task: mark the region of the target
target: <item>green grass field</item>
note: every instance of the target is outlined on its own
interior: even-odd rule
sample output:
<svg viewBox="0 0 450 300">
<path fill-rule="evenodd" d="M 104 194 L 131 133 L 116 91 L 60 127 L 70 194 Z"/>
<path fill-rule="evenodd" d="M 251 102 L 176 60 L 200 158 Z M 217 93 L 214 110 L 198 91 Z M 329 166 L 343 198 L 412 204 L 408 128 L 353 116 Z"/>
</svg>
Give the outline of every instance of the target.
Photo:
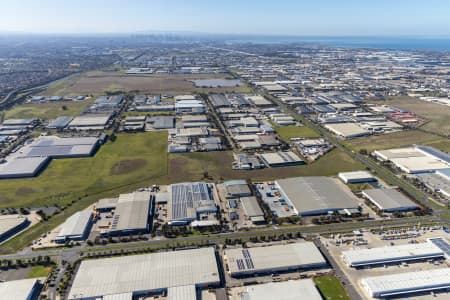
<svg viewBox="0 0 450 300">
<path fill-rule="evenodd" d="M 34 278 L 43 277 L 47 277 L 48 275 L 51 271 L 51 267 L 49 266 L 44 266 L 38 265 L 32 267 L 28 275 L 28 278 Z"/>
<path fill-rule="evenodd" d="M 59 116 L 77 116 L 92 103 L 94 99 L 90 99 L 83 101 L 66 101 L 58 102 L 36 103 L 30 104 L 32 103 L 23 104 L 14 106 L 12 109 L 5 112 L 5 118 L 34 118 L 49 119 L 53 119 Z"/>
<path fill-rule="evenodd" d="M 288 143 L 289 143 L 291 138 L 295 138 L 302 137 L 309 138 L 320 137 L 320 134 L 315 131 L 309 127 L 305 126 L 300 126 L 291 125 L 287 126 L 275 126 L 274 128 L 282 140 Z"/>
<path fill-rule="evenodd" d="M 128 134 L 119 134 L 115 142 L 109 142 L 100 148 L 94 157 L 87 158 L 65 159 L 53 160 L 47 168 L 37 177 L 28 179 L 0 180 L 0 207 L 37 206 L 55 204 L 65 204 L 80 196 L 104 191 L 119 186 L 141 182 L 141 185 L 150 184 L 150 180 L 167 174 L 167 132 L 152 132 L 150 133 Z"/>
<path fill-rule="evenodd" d="M 317 176 L 321 175 L 326 176 L 336 175 L 338 172 L 360 170 L 365 168 L 339 149 L 334 149 L 314 163 L 305 165 L 277 168 L 269 168 L 258 170 L 246 171 L 234 170 L 231 168 L 233 157 L 231 151 L 209 152 L 203 152 L 184 154 L 174 154 L 170 155 L 169 164 L 169 176 L 165 179 L 169 182 L 177 182 L 189 180 L 202 180 L 205 173 L 215 180 L 237 179 L 268 180 L 272 180 L 278 178 L 283 178 L 299 176 Z"/>
<path fill-rule="evenodd" d="M 380 101 L 374 102 L 394 106 L 409 110 L 426 119 L 430 121 L 421 127 L 424 129 L 433 132 L 441 134 L 450 135 L 450 107 L 433 103 L 426 102 L 415 98 L 404 96 L 399 97 L 394 97 L 389 99 L 385 101 Z"/>
<path fill-rule="evenodd" d="M 327 300 L 337 300 L 335 299 L 344 300 L 350 300 L 350 298 L 346 292 L 340 281 L 334 276 L 328 275 L 324 275 L 326 276 L 315 277 L 314 280 L 315 283 L 323 297 Z"/>
<path fill-rule="evenodd" d="M 446 139 L 431 133 L 428 133 L 417 130 L 407 130 L 399 132 L 358 138 L 344 142 L 348 147 L 356 151 L 363 149 L 367 149 L 369 152 L 375 150 L 404 147 L 414 144 L 427 145 L 435 146 L 441 150 L 450 150 L 450 141 Z"/>
</svg>

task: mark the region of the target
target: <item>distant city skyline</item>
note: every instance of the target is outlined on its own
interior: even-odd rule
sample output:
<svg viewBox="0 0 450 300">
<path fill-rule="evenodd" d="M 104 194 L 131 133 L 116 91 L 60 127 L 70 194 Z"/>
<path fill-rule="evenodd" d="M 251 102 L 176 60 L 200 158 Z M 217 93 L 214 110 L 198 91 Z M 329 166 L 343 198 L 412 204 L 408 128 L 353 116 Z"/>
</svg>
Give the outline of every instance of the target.
<svg viewBox="0 0 450 300">
<path fill-rule="evenodd" d="M 450 36 L 450 19 L 448 15 L 450 8 L 450 2 L 443 0 L 404 0 L 390 1 L 386 0 L 368 1 L 344 0 L 340 1 L 324 0 L 315 1 L 289 0 L 271 1 L 267 0 L 251 1 L 230 0 L 226 1 L 196 0 L 189 1 L 173 0 L 131 0 L 127 1 L 113 0 L 80 0 L 76 1 L 46 0 L 39 1 L 29 0 L 6 1 L 1 0 L 3 4 L 0 13 L 0 33 L 99 34 L 161 32 L 190 32 L 224 34 L 238 34 L 310 36 L 337 36 L 374 35 L 393 36 L 397 35 L 420 36 L 428 35 L 439 36 Z"/>
</svg>

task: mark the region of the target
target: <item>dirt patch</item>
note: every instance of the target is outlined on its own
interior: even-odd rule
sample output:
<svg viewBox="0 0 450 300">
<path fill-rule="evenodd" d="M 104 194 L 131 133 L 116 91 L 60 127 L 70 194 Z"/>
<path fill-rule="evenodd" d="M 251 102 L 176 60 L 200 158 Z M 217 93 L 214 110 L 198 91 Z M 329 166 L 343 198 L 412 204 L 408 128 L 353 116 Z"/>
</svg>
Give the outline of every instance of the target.
<svg viewBox="0 0 450 300">
<path fill-rule="evenodd" d="M 21 187 L 17 189 L 15 194 L 18 196 L 23 196 L 35 193 L 37 191 L 33 189 L 28 187 Z"/>
<path fill-rule="evenodd" d="M 144 168 L 147 163 L 147 161 L 143 159 L 137 159 L 133 160 L 122 160 L 114 164 L 111 168 L 110 174 L 113 175 L 120 175 L 129 173 Z"/>
</svg>

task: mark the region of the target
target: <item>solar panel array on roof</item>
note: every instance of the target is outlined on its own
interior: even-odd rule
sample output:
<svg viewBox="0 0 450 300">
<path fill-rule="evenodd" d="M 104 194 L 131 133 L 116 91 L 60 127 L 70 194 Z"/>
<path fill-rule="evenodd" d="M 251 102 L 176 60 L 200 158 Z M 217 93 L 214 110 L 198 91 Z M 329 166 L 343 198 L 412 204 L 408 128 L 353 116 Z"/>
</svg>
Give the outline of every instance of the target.
<svg viewBox="0 0 450 300">
<path fill-rule="evenodd" d="M 196 182 L 194 183 L 186 183 L 174 184 L 170 186 L 170 193 L 171 193 L 169 210 L 171 215 L 170 220 L 183 220 L 185 219 L 194 220 L 199 212 L 214 212 L 217 210 L 208 183 Z"/>
</svg>

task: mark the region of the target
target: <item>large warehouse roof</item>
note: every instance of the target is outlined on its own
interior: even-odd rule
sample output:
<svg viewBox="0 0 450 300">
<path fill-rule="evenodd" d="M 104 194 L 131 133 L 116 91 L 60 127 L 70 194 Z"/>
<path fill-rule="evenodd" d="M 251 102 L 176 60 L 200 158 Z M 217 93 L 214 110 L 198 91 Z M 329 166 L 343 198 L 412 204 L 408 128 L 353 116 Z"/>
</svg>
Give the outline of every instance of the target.
<svg viewBox="0 0 450 300">
<path fill-rule="evenodd" d="M 186 183 L 172 184 L 168 190 L 170 195 L 169 200 L 169 219 L 173 221 L 191 221 L 196 219 L 198 213 L 205 212 L 215 212 L 217 209 L 210 188 L 209 184 L 202 182 L 194 182 L 192 183 Z"/>
<path fill-rule="evenodd" d="M 9 178 L 30 177 L 34 176 L 48 163 L 49 159 L 48 157 L 21 157 L 19 158 L 14 158 L 10 161 L 4 164 L 0 164 L 0 178 Z"/>
<path fill-rule="evenodd" d="M 386 247 L 382 247 L 366 249 L 362 249 L 343 251 L 342 256 L 347 265 L 355 267 L 376 264 L 380 264 L 421 259 L 427 259 L 437 257 L 444 257 L 443 251 L 429 241 L 425 243 L 415 244 L 409 244 Z"/>
<path fill-rule="evenodd" d="M 231 275 L 250 274 L 261 272 L 275 272 L 281 270 L 316 267 L 321 267 L 326 265 L 326 261 L 320 252 L 312 242 L 302 242 L 283 245 L 277 245 L 264 247 L 229 249 L 225 251 L 226 258 Z"/>
<path fill-rule="evenodd" d="M 326 213 L 329 211 L 352 208 L 358 208 L 358 203 L 356 198 L 344 184 L 335 179 L 327 177 L 298 177 L 278 180 L 276 182 L 286 200 L 290 201 L 296 210 L 301 215 L 310 215 Z"/>
<path fill-rule="evenodd" d="M 422 291 L 431 291 L 450 287 L 450 268 L 442 268 L 444 269 L 439 269 L 411 272 L 365 278 L 361 281 L 363 286 L 367 289 L 370 295 L 374 297 L 384 297 L 412 293 Z"/>
<path fill-rule="evenodd" d="M 256 198 L 257 197 L 252 196 L 250 197 L 241 197 L 240 200 L 244 210 L 246 216 L 250 218 L 253 217 L 264 216 L 264 214 Z"/>
<path fill-rule="evenodd" d="M 23 156 L 29 157 L 40 156 L 45 156 L 53 158 L 64 157 L 73 157 L 88 156 L 92 155 L 95 150 L 98 143 L 98 138 L 92 137 L 66 138 L 62 138 L 55 136 L 50 136 L 46 137 L 41 137 L 37 139 L 30 144 L 26 146 L 24 152 Z"/>
<path fill-rule="evenodd" d="M 111 226 L 109 232 L 112 233 L 116 233 L 124 231 L 139 230 L 146 230 L 148 227 L 148 222 L 150 210 L 150 200 L 151 192 L 135 192 L 128 194 L 122 194 L 119 196 Z"/>
<path fill-rule="evenodd" d="M 99 297 L 103 295 L 123 293 L 139 291 L 148 291 L 181 286 L 191 285 L 202 286 L 219 284 L 220 280 L 214 248 L 210 247 L 197 249 L 130 256 L 92 260 L 86 260 L 82 262 L 76 275 L 69 294 L 69 299 L 79 299 Z"/>
<path fill-rule="evenodd" d="M 275 299 L 290 300 L 306 299 L 311 300 L 323 300 L 315 285 L 312 279 L 302 279 L 302 280 L 278 282 L 271 282 L 263 284 L 247 286 L 244 291 L 242 299 L 249 300 L 271 300 Z"/>
<path fill-rule="evenodd" d="M 31 299 L 31 297 L 35 291 L 35 288 L 38 282 L 38 279 L 35 278 L 31 279 L 26 279 L 3 282 L 0 282 L 0 297 L 3 299 L 26 300 Z"/>
<path fill-rule="evenodd" d="M 82 238 L 84 235 L 91 219 L 92 213 L 89 209 L 84 211 L 81 211 L 74 214 L 67 219 L 62 225 L 61 229 L 56 238 L 56 240 L 65 240 L 68 238 Z"/>
<path fill-rule="evenodd" d="M 357 124 L 355 123 L 335 123 L 331 124 L 326 124 L 325 127 L 326 128 L 335 134 L 344 138 L 351 138 L 360 136 L 369 135 L 370 133 L 369 131 L 364 129 Z"/>
<path fill-rule="evenodd" d="M 384 189 L 370 189 L 362 191 L 362 194 L 367 198 L 381 210 L 388 211 L 395 211 L 404 210 L 415 209 L 419 208 L 419 206 L 403 194 L 395 189 L 393 188 L 386 188 Z"/>
</svg>

